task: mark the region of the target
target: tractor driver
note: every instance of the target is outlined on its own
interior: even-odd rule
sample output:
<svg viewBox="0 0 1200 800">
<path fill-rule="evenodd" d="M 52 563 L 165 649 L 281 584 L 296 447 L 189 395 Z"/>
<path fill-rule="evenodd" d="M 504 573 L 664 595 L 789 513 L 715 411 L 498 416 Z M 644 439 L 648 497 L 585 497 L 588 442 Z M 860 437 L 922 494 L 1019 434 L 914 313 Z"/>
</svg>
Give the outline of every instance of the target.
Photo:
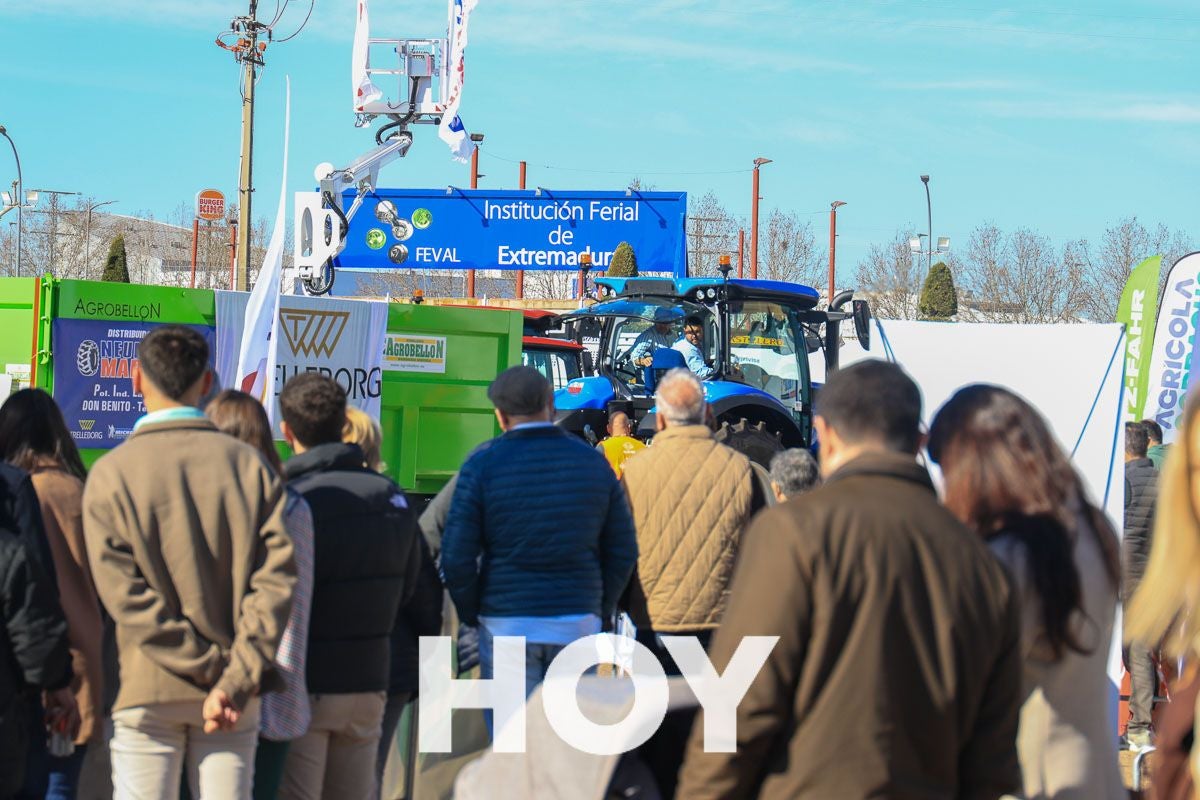
<svg viewBox="0 0 1200 800">
<path fill-rule="evenodd" d="M 639 335 L 630 350 L 630 358 L 635 365 L 642 367 L 650 366 L 652 362 L 652 355 L 655 349 L 662 348 L 671 348 L 678 339 L 672 323 L 668 321 L 656 321 L 654 325 Z"/>
<path fill-rule="evenodd" d="M 703 349 L 704 341 L 704 322 L 699 316 L 689 316 L 684 323 L 684 336 L 680 341 L 673 345 L 673 349 L 683 354 L 688 368 L 699 378 L 706 379 L 713 377 L 717 371 L 706 362 Z"/>
</svg>

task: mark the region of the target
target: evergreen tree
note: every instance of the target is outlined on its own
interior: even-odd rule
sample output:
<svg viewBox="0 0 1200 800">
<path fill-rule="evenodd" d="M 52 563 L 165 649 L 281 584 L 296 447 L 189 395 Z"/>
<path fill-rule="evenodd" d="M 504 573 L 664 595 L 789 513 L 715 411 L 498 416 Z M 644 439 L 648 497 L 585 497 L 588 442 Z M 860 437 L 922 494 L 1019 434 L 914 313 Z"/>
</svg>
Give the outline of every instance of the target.
<svg viewBox="0 0 1200 800">
<path fill-rule="evenodd" d="M 123 234 L 118 234 L 111 242 L 101 280 L 107 282 L 116 282 L 129 283 L 130 279 L 127 264 L 127 256 Z"/>
<path fill-rule="evenodd" d="M 638 269 L 636 256 L 631 244 L 621 241 L 615 249 L 605 274 L 609 277 L 638 277 Z"/>
<path fill-rule="evenodd" d="M 925 281 L 920 295 L 918 309 L 922 317 L 929 320 L 947 321 L 958 312 L 957 294 L 950 269 L 943 261 L 933 264 Z"/>
</svg>

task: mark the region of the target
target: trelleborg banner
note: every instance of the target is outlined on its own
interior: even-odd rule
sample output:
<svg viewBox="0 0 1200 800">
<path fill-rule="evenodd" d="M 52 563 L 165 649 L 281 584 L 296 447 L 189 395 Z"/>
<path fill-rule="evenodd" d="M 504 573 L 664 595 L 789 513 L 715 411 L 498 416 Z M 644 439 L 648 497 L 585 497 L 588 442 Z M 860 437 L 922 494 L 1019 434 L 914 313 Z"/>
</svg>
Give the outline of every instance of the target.
<svg viewBox="0 0 1200 800">
<path fill-rule="evenodd" d="M 287 380 L 304 372 L 318 372 L 332 378 L 346 391 L 349 402 L 378 420 L 380 412 L 384 342 L 387 322 L 387 303 L 298 296 L 280 297 L 278 321 L 272 336 L 278 335 L 276 369 L 273 394 L 277 436 L 279 415 L 278 396 Z M 234 385 L 248 299 L 247 293 L 216 291 L 216 371 L 221 385 L 226 388 L 244 388 Z"/>
<path fill-rule="evenodd" d="M 1153 346 L 1144 411 L 1145 418 L 1154 418 L 1163 429 L 1165 444 L 1175 440 L 1178 423 L 1181 419 L 1189 383 L 1193 354 L 1197 317 L 1200 313 L 1200 294 L 1197 283 L 1200 272 L 1200 253 L 1192 253 L 1176 261 L 1169 272 L 1159 311 Z"/>
<path fill-rule="evenodd" d="M 1158 297 L 1158 286 L 1161 267 L 1161 256 L 1153 256 L 1144 260 L 1131 271 L 1120 299 L 1115 320 L 1126 327 L 1125 355 L 1125 386 L 1123 415 L 1126 421 L 1137 421 L 1143 418 L 1143 411 L 1146 405 L 1146 391 L 1148 384 Z"/>
<path fill-rule="evenodd" d="M 52 338 L 54 345 L 53 383 L 55 400 L 63 412 L 69 430 L 78 447 L 111 449 L 127 438 L 138 418 L 146 413 L 141 396 L 134 393 L 130 377 L 140 341 L 151 331 L 167 323 L 59 318 L 52 322 Z M 211 357 L 216 335 L 211 326 L 186 325 L 203 335 L 209 343 Z"/>
<path fill-rule="evenodd" d="M 582 253 L 591 255 L 593 270 L 605 271 L 618 244 L 628 242 L 634 250 L 640 270 L 686 275 L 686 192 L 611 192 L 539 190 L 463 190 L 452 187 L 444 190 L 380 189 L 366 198 L 350 224 L 346 247 L 334 265 L 345 269 L 425 269 L 578 270 Z M 354 191 L 344 195 L 347 208 L 354 201 Z"/>
</svg>

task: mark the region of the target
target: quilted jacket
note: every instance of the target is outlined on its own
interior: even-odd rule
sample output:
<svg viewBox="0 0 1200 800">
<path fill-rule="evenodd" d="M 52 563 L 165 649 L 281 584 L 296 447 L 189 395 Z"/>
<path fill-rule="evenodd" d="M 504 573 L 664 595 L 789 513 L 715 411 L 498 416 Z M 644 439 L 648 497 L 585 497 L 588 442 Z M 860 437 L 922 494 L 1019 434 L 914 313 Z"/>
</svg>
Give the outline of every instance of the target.
<svg viewBox="0 0 1200 800">
<path fill-rule="evenodd" d="M 747 457 L 715 441 L 712 432 L 704 425 L 669 427 L 655 436 L 652 445 L 624 462 L 623 481 L 631 502 L 638 538 L 638 586 L 631 595 L 630 612 L 636 624 L 662 632 L 711 629 L 718 626 L 728 598 L 730 580 L 742 531 L 755 511 L 766 503 Z"/>
<path fill-rule="evenodd" d="M 1158 472 L 1148 457 L 1125 462 L 1125 496 L 1124 531 L 1122 540 L 1124 576 L 1124 595 L 1126 599 L 1131 598 L 1141 581 L 1150 552 L 1153 534 L 1153 525 L 1157 496 Z"/>
<path fill-rule="evenodd" d="M 605 618 L 612 614 L 637 560 L 636 539 L 625 495 L 606 459 L 582 441 L 551 425 L 517 428 L 480 447 L 464 464 L 459 474 L 441 544 L 441 567 L 444 580 L 463 623 L 477 625 L 479 616 L 550 616 L 593 613 Z"/>
</svg>

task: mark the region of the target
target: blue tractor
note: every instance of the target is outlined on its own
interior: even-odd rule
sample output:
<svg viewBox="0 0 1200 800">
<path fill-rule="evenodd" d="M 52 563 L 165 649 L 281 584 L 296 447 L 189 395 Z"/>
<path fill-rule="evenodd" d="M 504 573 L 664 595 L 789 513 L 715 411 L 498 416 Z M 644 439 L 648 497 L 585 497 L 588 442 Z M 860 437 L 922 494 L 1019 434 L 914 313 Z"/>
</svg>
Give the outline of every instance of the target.
<svg viewBox="0 0 1200 800">
<path fill-rule="evenodd" d="M 707 278 L 597 278 L 601 301 L 564 317 L 580 339 L 598 344 L 594 376 L 574 379 L 556 392 L 557 424 L 591 441 L 603 435 L 609 413 L 622 410 L 634 420 L 638 437 L 651 438 L 655 431 L 654 387 L 666 370 L 685 365 L 684 355 L 669 344 L 683 338 L 685 322 L 689 340 L 699 348 L 704 364 L 694 354 L 690 366 L 701 376 L 718 431 L 716 438 L 765 466 L 780 449 L 812 446 L 812 391 L 808 355 L 823 348 L 828 372 L 837 368 L 840 322 L 853 318 L 860 343 L 868 347 L 869 311 L 866 301 L 853 301 L 851 312 L 841 310 L 854 299 L 851 292 L 840 293 L 827 310 L 817 310 L 818 293 L 810 287 L 780 281 Z"/>
</svg>

